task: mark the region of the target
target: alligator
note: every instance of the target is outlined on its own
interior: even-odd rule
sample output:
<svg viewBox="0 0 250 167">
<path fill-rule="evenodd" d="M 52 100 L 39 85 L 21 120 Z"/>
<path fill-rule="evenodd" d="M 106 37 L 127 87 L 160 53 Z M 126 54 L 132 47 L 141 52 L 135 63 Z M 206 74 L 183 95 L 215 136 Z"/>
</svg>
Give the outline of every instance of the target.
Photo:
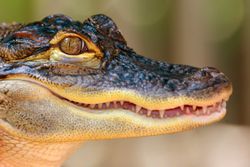
<svg viewBox="0 0 250 167">
<path fill-rule="evenodd" d="M 221 120 L 226 115 L 226 104 L 232 92 L 232 84 L 224 74 L 215 68 L 209 67 L 198 68 L 187 65 L 173 64 L 161 61 L 152 60 L 138 54 L 130 48 L 113 20 L 106 15 L 100 14 L 92 16 L 82 22 L 74 20 L 67 16 L 58 14 L 48 16 L 41 20 L 27 24 L 14 23 L 8 24 L 1 24 L 0 29 L 0 167 L 41 167 L 60 166 L 81 143 L 88 140 L 123 138 L 157 135 L 179 132 L 202 126 Z"/>
</svg>

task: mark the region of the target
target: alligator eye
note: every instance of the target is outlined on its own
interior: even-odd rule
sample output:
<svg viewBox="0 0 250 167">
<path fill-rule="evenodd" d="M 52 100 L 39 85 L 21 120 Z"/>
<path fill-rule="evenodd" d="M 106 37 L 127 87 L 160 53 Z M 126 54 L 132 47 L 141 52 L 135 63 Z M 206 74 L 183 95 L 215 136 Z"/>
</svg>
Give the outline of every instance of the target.
<svg viewBox="0 0 250 167">
<path fill-rule="evenodd" d="M 88 50 L 87 49 L 85 42 L 81 39 L 77 37 L 67 37 L 63 39 L 62 40 L 59 44 L 60 50 L 65 53 L 71 55 L 77 55 Z"/>
<path fill-rule="evenodd" d="M 87 67 L 96 68 L 100 68 L 101 64 L 102 65 L 101 61 L 103 57 L 103 54 L 99 47 L 94 43 L 87 37 L 81 34 L 71 33 L 72 32 L 59 31 L 50 41 L 51 48 L 48 50 L 46 55 L 49 60 L 52 61 L 60 62 L 69 64 L 75 64 Z"/>
</svg>

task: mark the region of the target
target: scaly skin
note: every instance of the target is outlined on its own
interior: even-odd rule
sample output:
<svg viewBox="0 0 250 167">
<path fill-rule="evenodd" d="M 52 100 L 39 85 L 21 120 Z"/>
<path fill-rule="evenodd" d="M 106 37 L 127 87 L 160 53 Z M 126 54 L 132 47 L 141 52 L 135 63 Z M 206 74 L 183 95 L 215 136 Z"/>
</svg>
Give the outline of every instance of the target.
<svg viewBox="0 0 250 167">
<path fill-rule="evenodd" d="M 223 118 L 226 112 L 226 102 L 233 91 L 231 84 L 225 75 L 214 68 L 209 67 L 199 68 L 184 65 L 170 64 L 166 62 L 155 61 L 139 55 L 127 46 L 126 42 L 114 23 L 111 19 L 104 15 L 94 15 L 82 23 L 62 15 L 54 15 L 47 17 L 40 21 L 25 25 L 19 24 L 4 24 L 0 26 L 0 80 L 0 167 L 4 166 L 60 166 L 68 156 L 79 144 L 85 140 L 121 138 L 155 135 L 179 132 L 212 123 Z"/>
</svg>

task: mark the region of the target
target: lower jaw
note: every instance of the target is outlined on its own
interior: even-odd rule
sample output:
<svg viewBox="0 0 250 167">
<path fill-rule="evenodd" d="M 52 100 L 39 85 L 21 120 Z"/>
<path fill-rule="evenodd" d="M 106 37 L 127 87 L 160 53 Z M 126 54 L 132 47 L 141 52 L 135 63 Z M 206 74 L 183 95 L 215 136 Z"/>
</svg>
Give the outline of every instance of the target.
<svg viewBox="0 0 250 167">
<path fill-rule="evenodd" d="M 114 127 L 111 134 L 110 131 L 106 132 L 105 130 L 97 131 L 95 136 L 90 137 L 91 140 L 101 139 L 124 138 L 161 135 L 164 134 L 171 134 L 185 131 L 200 127 L 211 124 L 220 120 L 224 117 L 226 113 L 226 109 L 224 108 L 208 115 L 206 115 L 184 114 L 177 116 L 162 118 L 163 119 L 149 117 L 145 115 L 140 115 L 137 113 L 122 109 L 116 110 L 112 109 L 108 109 L 105 111 L 93 111 L 87 110 L 81 111 L 92 117 L 93 117 L 97 120 L 106 120 L 103 122 L 114 122 L 110 124 L 109 123 L 110 127 Z M 124 129 L 121 132 L 120 129 Z M 102 135 L 104 134 L 109 134 L 109 135 Z M 88 140 L 89 136 L 86 137 Z M 116 127 L 118 127 L 118 132 L 117 129 Z M 129 125 L 130 127 L 126 127 Z"/>
</svg>

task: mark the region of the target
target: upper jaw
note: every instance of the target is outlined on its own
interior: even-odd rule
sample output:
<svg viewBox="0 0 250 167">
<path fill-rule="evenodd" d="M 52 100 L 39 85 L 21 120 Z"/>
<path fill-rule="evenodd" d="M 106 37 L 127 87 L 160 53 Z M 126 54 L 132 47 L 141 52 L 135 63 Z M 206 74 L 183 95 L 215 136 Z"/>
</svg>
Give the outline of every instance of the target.
<svg viewBox="0 0 250 167">
<path fill-rule="evenodd" d="M 57 94 L 65 98 L 76 102 L 85 103 L 101 103 L 121 100 L 126 101 L 151 109 L 160 109 L 173 108 L 182 105 L 212 105 L 224 99 L 225 101 L 231 94 L 232 90 L 232 86 L 227 77 L 216 69 L 211 67 L 199 68 L 183 65 L 169 64 L 145 58 L 139 55 L 133 54 L 127 55 L 121 54 L 116 57 L 106 65 L 104 69 L 90 69 L 82 68 L 73 64 L 62 64 L 53 62 L 20 62 L 9 64 L 3 64 L 0 70 L 0 75 L 2 79 L 8 78 L 27 79 L 41 84 Z M 95 97 L 93 96 L 94 91 Z"/>
<path fill-rule="evenodd" d="M 155 61 L 133 53 L 123 53 L 118 56 L 107 66 L 105 74 L 103 79 L 105 82 L 102 86 L 106 89 L 114 89 L 125 88 L 136 92 L 142 95 L 155 99 L 160 99 L 184 97 L 198 99 L 207 99 L 212 98 L 215 94 L 219 94 L 224 91 L 230 90 L 232 86 L 230 81 L 223 73 L 216 69 L 211 67 L 198 68 L 186 65 L 175 64 L 171 64 L 164 62 Z"/>
</svg>

